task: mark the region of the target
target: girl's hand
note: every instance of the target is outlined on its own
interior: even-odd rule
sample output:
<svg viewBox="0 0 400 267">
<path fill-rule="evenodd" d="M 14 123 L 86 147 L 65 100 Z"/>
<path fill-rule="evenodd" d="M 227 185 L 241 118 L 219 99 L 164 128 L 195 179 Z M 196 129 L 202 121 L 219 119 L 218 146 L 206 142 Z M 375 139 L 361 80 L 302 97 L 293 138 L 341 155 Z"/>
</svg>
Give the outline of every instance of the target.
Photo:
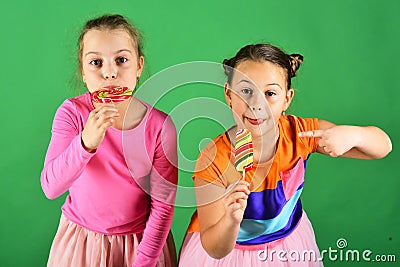
<svg viewBox="0 0 400 267">
<path fill-rule="evenodd" d="M 228 195 L 224 199 L 223 203 L 225 210 L 225 217 L 234 224 L 240 224 L 243 218 L 245 208 L 246 208 L 248 196 L 250 193 L 249 187 L 249 183 L 245 181 L 241 180 L 237 183 L 235 183 L 228 187 L 227 191 L 229 191 Z"/>
<path fill-rule="evenodd" d="M 115 118 L 120 116 L 117 109 L 114 104 L 109 103 L 105 104 L 101 104 L 92 111 L 89 115 L 88 119 L 84 128 L 82 132 L 81 139 L 82 137 L 82 143 L 86 150 L 91 151 L 95 150 L 100 144 L 103 140 L 105 135 L 106 130 L 113 124 Z"/>
<path fill-rule="evenodd" d="M 330 128 L 323 130 L 316 130 L 304 132 L 299 132 L 299 137 L 312 138 L 319 138 L 318 143 L 319 148 L 318 151 L 325 154 L 335 157 L 341 156 L 351 149 L 357 146 L 360 140 L 360 136 L 361 135 L 357 134 L 356 126 L 334 126 Z"/>
</svg>

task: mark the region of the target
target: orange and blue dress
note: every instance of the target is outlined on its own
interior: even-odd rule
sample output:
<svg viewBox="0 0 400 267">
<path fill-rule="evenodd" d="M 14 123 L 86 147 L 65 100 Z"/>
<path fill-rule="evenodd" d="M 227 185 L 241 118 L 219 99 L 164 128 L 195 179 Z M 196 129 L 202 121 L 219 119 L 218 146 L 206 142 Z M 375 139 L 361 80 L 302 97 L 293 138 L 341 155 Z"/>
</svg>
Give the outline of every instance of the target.
<svg viewBox="0 0 400 267">
<path fill-rule="evenodd" d="M 318 129 L 318 119 L 307 119 L 289 115 L 281 117 L 278 123 L 279 137 L 274 158 L 265 163 L 254 163 L 252 169 L 246 172 L 245 178 L 250 184 L 251 191 L 240 227 L 235 247 L 231 253 L 219 260 L 211 258 L 205 251 L 201 245 L 197 212 L 193 214 L 180 254 L 180 266 L 322 266 L 322 263 L 312 227 L 303 209 L 300 197 L 303 190 L 306 167 L 311 153 L 316 152 L 317 138 L 299 138 L 297 133 Z M 227 132 L 216 137 L 207 147 L 201 151 L 196 164 L 196 168 L 193 176 L 218 186 L 225 188 L 241 178 L 241 174 L 234 167 L 234 149 L 228 136 Z M 280 250 L 285 251 L 277 256 Z"/>
</svg>

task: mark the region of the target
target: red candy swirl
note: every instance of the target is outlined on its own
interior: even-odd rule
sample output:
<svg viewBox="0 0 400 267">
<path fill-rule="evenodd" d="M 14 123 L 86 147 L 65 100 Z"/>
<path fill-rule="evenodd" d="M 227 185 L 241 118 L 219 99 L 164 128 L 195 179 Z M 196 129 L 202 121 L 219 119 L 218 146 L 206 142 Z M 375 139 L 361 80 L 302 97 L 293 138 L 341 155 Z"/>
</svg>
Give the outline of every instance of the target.
<svg viewBox="0 0 400 267">
<path fill-rule="evenodd" d="M 112 87 L 108 88 L 101 88 L 98 90 L 91 93 L 91 99 L 93 102 L 100 103 L 120 102 L 130 98 L 131 97 L 133 92 L 127 87 Z"/>
</svg>

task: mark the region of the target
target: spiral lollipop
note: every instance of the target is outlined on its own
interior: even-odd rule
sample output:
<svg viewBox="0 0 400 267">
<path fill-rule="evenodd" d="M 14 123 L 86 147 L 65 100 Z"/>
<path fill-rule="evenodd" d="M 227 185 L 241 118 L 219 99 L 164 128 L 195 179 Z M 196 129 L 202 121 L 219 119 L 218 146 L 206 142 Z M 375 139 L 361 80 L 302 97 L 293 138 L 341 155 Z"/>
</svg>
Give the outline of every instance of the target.
<svg viewBox="0 0 400 267">
<path fill-rule="evenodd" d="M 91 98 L 93 102 L 100 103 L 120 102 L 130 98 L 134 92 L 127 87 L 123 87 L 117 86 L 119 87 L 111 87 L 101 88 L 98 90 L 91 93 Z"/>
<path fill-rule="evenodd" d="M 235 154 L 235 167 L 239 172 L 243 173 L 243 175 L 242 179 L 244 179 L 245 175 L 245 171 L 247 171 L 251 169 L 253 165 L 253 146 L 251 132 L 247 129 L 241 129 L 236 133 Z"/>
</svg>

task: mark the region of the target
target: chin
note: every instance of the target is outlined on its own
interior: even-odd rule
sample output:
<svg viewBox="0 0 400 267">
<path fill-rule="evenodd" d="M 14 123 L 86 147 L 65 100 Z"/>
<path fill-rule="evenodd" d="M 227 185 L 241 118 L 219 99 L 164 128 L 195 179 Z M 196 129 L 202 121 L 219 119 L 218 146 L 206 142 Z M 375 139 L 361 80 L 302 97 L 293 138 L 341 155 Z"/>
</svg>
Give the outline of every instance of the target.
<svg viewBox="0 0 400 267">
<path fill-rule="evenodd" d="M 246 125 L 247 127 L 251 132 L 253 137 L 258 137 L 263 136 L 267 134 L 275 133 L 276 132 L 275 129 L 276 128 L 274 124 L 267 124 L 267 121 L 265 121 L 265 122 L 259 125 L 255 125 L 249 124 Z"/>
<path fill-rule="evenodd" d="M 246 125 L 245 125 L 247 129 L 251 132 L 253 136 L 261 136 L 265 130 L 266 127 L 263 125 L 264 123 L 260 125 L 255 125 L 247 123 Z"/>
</svg>

